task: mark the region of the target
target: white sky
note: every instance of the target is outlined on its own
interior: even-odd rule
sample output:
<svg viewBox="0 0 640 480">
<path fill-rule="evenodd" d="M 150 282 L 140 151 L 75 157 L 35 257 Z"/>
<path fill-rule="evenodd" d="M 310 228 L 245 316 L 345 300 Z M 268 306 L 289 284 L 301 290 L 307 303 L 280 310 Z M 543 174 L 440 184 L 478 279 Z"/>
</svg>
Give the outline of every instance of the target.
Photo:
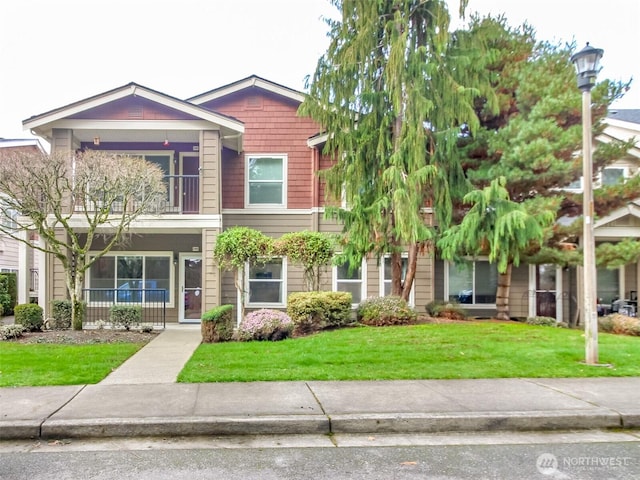
<svg viewBox="0 0 640 480">
<path fill-rule="evenodd" d="M 298 90 L 304 90 L 304 77 L 313 73 L 316 62 L 327 46 L 326 27 L 320 16 L 335 14 L 327 0 L 3 0 L 0 17 L 0 138 L 27 138 L 31 135 L 21 128 L 24 119 L 126 84 L 131 81 L 179 98 L 186 98 L 254 74 Z M 505 13 L 510 24 L 517 25 L 525 21 L 536 28 L 538 40 L 575 40 L 581 49 L 588 40 L 595 47 L 605 49 L 600 78 L 627 79 L 633 76 L 636 82 L 624 99 L 615 105 L 620 108 L 640 108 L 640 0 L 470 0 L 469 11 L 498 14 Z M 458 0 L 448 0 L 457 15 Z"/>
</svg>

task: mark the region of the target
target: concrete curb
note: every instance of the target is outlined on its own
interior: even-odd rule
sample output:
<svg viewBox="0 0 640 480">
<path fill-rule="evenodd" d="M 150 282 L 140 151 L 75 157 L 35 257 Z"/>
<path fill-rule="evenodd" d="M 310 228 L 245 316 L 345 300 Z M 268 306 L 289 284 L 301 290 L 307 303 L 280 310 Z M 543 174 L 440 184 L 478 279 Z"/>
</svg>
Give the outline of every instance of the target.
<svg viewBox="0 0 640 480">
<path fill-rule="evenodd" d="M 151 417 L 138 419 L 124 418 L 69 420 L 47 420 L 42 426 L 40 434 L 41 438 L 69 438 L 88 437 L 92 438 L 111 437 L 223 435 L 316 434 L 329 434 L 329 421 L 326 417 L 317 415 L 297 416 L 230 417 L 194 417 L 172 418 Z"/>
<path fill-rule="evenodd" d="M 65 438 L 96 438 L 150 436 L 244 435 L 367 434 L 393 433 L 398 434 L 420 434 L 452 432 L 541 431 L 640 428 L 640 415 L 633 414 L 628 417 L 606 409 L 597 409 L 592 411 L 579 413 L 565 411 L 529 412 L 484 412 L 404 414 L 349 414 L 328 416 L 322 415 L 224 416 L 216 417 L 174 417 L 69 419 L 37 421 L 14 421 L 0 422 L 0 439 Z"/>
<path fill-rule="evenodd" d="M 377 433 L 417 433 L 515 431 L 558 430 L 623 428 L 623 421 L 619 414 L 606 409 L 598 409 L 587 413 L 579 413 L 564 411 L 526 412 L 470 412 L 458 413 L 400 414 L 394 415 L 384 414 L 336 415 L 331 417 L 331 425 L 332 433 L 352 433 L 356 434 Z"/>
</svg>

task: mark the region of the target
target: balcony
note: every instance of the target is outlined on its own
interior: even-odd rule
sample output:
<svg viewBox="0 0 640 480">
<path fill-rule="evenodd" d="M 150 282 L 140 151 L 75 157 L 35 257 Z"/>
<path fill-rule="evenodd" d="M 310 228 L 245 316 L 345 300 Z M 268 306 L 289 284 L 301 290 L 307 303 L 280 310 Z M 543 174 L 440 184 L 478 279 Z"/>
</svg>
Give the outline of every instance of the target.
<svg viewBox="0 0 640 480">
<path fill-rule="evenodd" d="M 164 180 L 167 187 L 167 194 L 166 198 L 160 199 L 150 213 L 158 215 L 165 214 L 196 214 L 200 213 L 199 209 L 200 199 L 200 188 L 199 175 L 165 175 Z M 123 210 L 123 204 L 117 202 L 112 204 L 111 213 L 121 213 Z M 81 211 L 82 207 L 77 205 L 76 211 Z"/>
</svg>

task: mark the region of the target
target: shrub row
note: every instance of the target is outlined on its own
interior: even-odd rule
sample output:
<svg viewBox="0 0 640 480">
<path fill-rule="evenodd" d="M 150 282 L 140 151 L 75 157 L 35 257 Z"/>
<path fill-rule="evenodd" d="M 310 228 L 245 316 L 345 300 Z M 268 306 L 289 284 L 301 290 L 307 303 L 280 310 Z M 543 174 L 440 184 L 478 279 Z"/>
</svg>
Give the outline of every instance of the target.
<svg viewBox="0 0 640 480">
<path fill-rule="evenodd" d="M 2 273 L 0 276 L 0 316 L 7 315 L 14 315 L 14 307 L 17 302 L 17 275 L 14 273 Z"/>
</svg>

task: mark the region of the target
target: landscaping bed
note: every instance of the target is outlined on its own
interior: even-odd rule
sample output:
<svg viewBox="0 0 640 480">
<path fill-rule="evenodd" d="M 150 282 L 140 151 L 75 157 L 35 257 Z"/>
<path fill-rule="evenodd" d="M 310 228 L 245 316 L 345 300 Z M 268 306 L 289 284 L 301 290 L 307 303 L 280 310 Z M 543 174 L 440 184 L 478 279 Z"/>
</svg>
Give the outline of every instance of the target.
<svg viewBox="0 0 640 480">
<path fill-rule="evenodd" d="M 145 344 L 152 340 L 159 333 L 158 331 L 148 332 L 106 329 L 91 329 L 87 330 L 49 330 L 33 332 L 25 332 L 22 337 L 5 341 L 15 343 L 40 344 L 44 343 L 49 344 L 102 344 L 125 343 L 141 343 Z"/>
</svg>

